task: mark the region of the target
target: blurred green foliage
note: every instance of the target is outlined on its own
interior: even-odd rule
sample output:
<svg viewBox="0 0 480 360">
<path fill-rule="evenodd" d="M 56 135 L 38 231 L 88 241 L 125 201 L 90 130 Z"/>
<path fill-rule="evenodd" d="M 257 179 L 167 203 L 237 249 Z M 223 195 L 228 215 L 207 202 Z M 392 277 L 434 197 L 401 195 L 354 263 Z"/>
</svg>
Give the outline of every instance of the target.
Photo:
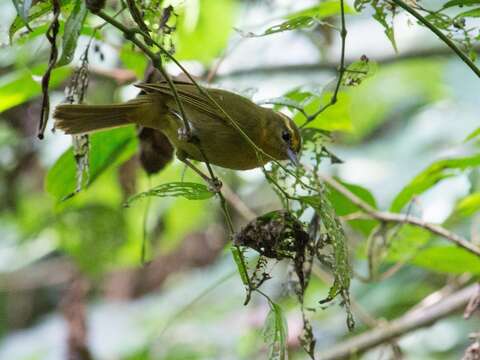
<svg viewBox="0 0 480 360">
<path fill-rule="evenodd" d="M 0 147 L 1 237 L 5 239 L 0 251 L 5 261 L 1 276 L 19 268 L 28 268 L 51 258 L 65 257 L 98 287 L 105 277 L 116 270 L 139 265 L 142 239 L 148 239 L 148 260 L 179 249 L 189 234 L 208 231 L 211 224 L 225 224 L 216 198 L 195 174 L 174 162 L 157 175 L 147 177 L 137 165 L 132 172 L 124 164 L 138 153 L 137 131 L 131 126 L 90 135 L 89 170 L 84 174 L 81 191 L 77 191 L 78 173 L 72 149 L 55 143 L 57 136 L 50 135 L 46 146 L 31 138 L 37 115 L 30 110 L 16 114 L 38 101 L 41 91 L 41 77 L 45 71 L 49 53 L 44 37 L 51 18 L 52 2 L 11 1 L 18 13 L 12 17 L 7 34 L 12 46 L 0 48 Z M 380 283 L 361 284 L 353 279 L 353 295 L 372 316 L 390 319 L 403 314 L 425 296 L 443 286 L 449 278 L 463 274 L 478 278 L 480 263 L 475 255 L 447 243 L 423 229 L 401 224 L 384 228 L 378 221 L 348 218 L 362 210 L 349 199 L 332 188 L 327 188 L 323 199 L 305 194 L 303 200 L 319 213 L 332 239 L 337 268 L 333 269 L 334 285 L 314 276 L 305 297 L 305 307 L 319 309 L 317 300 L 343 292 L 350 285 L 349 256 L 356 270 L 368 267 L 370 262 L 378 275 L 397 264 L 403 264 L 398 273 Z M 445 74 L 450 63 L 445 59 L 423 58 L 384 64 L 361 60 L 347 65 L 337 102 L 317 115 L 308 126 L 322 131 L 338 141 L 339 147 L 352 148 L 365 158 L 364 148 L 379 137 L 393 135 L 381 131 L 394 121 L 398 124 L 392 131 L 399 133 L 424 110 L 452 100 Z M 187 335 L 168 340 L 161 359 L 208 359 L 217 357 L 224 341 L 230 357 L 240 359 L 271 358 L 286 359 L 289 342 L 287 324 L 299 309 L 284 287 L 294 287 L 285 274 L 286 264 L 281 262 L 271 267 L 286 286 L 275 283 L 266 290 L 273 295 L 262 320 L 266 345 L 261 340 L 262 324 L 243 322 L 243 332 L 234 339 L 217 338 L 209 342 L 197 336 L 212 322 L 229 319 L 218 325 L 229 328 L 237 319 L 243 295 L 240 280 L 222 286 L 219 293 L 212 292 L 203 303 L 194 296 L 217 265 L 211 265 L 198 276 L 176 276 L 167 289 L 184 284 L 192 292 L 184 291 L 172 304 L 177 306 L 168 315 L 181 306 L 188 308 L 183 320 L 171 320 Z M 91 67 L 96 72 L 87 91 L 88 102 L 121 101 L 128 89 L 117 85 L 117 79 L 102 78 L 102 68 L 128 70 L 141 81 L 148 66 L 148 59 L 111 27 L 96 28 L 102 23 L 87 11 L 82 0 L 63 0 L 61 4 L 59 43 L 60 58 L 50 80 L 52 98 L 60 99 L 67 79 L 77 65 L 76 57 L 82 50 L 78 45 L 93 37 L 98 48 L 91 56 L 103 59 Z M 237 23 L 247 5 L 241 0 L 191 0 L 183 2 L 151 0 L 140 4 L 155 10 L 144 12 L 153 34 L 166 43 L 177 59 L 197 62 L 206 69 L 227 51 Z M 473 128 L 463 144 L 458 142 L 462 154 L 428 160 L 409 182 L 403 184 L 389 207 L 392 212 L 402 212 L 417 198 L 435 190 L 447 180 L 462 179 L 478 170 L 480 160 L 477 140 L 480 130 Z M 314 39 L 326 29 L 336 29 L 341 2 L 332 0 L 303 8 L 275 13 L 258 34 L 264 36 L 294 31 Z M 478 1 L 454 0 L 437 4 L 434 10 L 419 8 L 431 22 L 447 34 L 475 61 L 478 42 L 475 30 L 464 23 L 479 17 Z M 277 109 L 288 110 L 297 124 L 330 102 L 336 81 L 311 85 L 307 73 L 304 85 L 292 84 L 276 105 Z M 282 206 L 272 191 L 267 192 L 261 176 L 220 171 L 221 175 L 257 213 Z M 474 232 L 480 206 L 479 188 L 470 177 L 468 193 L 458 196 L 443 225 L 464 235 Z M 341 312 L 330 309 L 311 313 L 312 322 L 322 346 L 348 336 L 343 322 L 336 321 Z M 355 1 L 357 11 L 371 6 L 374 19 L 379 22 L 395 49 L 397 43 L 393 23 L 395 12 L 385 1 Z M 337 178 L 346 188 L 375 209 L 385 204 L 385 199 L 376 199 L 377 190 Z M 155 359 L 153 344 L 146 343 L 122 359 Z M 134 25 L 127 12 L 117 7 L 106 9 L 124 23 Z M 10 295 L 5 284 L 0 295 L 1 316 L 7 314 Z M 21 162 L 30 151 L 37 155 L 34 162 Z M 345 11 L 349 18 L 360 15 L 347 5 Z M 154 320 L 149 319 L 139 327 L 158 327 Z M 245 222 L 232 211 L 236 228 Z M 165 10 L 171 4 L 174 10 L 167 20 Z M 348 230 L 345 239 L 337 215 Z M 240 264 L 240 252 L 233 248 L 235 260 Z M 139 200 L 147 197 L 147 201 L 135 201 L 125 208 L 126 200 Z M 259 307 L 262 301 L 254 297 L 252 307 Z M 247 284 L 246 274 L 239 265 L 243 283 Z M 258 36 L 253 32 L 239 31 L 243 36 Z M 391 152 L 392 162 L 397 161 L 393 149 L 383 149 Z M 465 333 L 466 326 L 460 325 L 456 333 Z M 357 320 L 359 332 L 367 326 Z M 343 297 L 342 304 L 348 307 L 349 297 Z M 302 353 L 293 352 L 292 358 L 302 358 Z M 234 266 L 231 260 L 226 267 L 230 273 Z M 2 333 L 11 330 L 5 324 Z M 163 19 L 169 27 L 162 29 Z M 456 350 L 449 349 L 446 358 Z"/>
</svg>

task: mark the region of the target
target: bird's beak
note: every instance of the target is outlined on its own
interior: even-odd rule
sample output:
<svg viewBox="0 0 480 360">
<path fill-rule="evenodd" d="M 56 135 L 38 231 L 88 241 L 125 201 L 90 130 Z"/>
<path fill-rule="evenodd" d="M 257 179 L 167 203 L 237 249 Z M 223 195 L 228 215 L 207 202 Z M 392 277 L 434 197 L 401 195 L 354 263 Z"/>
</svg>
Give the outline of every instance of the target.
<svg viewBox="0 0 480 360">
<path fill-rule="evenodd" d="M 290 160 L 291 160 L 294 165 L 299 166 L 300 164 L 296 153 L 289 147 L 287 149 L 287 155 Z"/>
</svg>

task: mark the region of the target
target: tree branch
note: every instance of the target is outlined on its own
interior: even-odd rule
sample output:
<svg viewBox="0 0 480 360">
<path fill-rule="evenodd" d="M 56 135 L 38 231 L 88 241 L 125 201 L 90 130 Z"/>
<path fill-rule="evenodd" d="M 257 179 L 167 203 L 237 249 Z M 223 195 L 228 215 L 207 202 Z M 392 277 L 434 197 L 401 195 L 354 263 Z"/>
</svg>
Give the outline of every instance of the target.
<svg viewBox="0 0 480 360">
<path fill-rule="evenodd" d="M 463 308 L 477 291 L 477 284 L 473 284 L 461 290 L 438 301 L 432 305 L 411 311 L 399 318 L 392 321 L 386 325 L 377 327 L 370 331 L 363 333 L 333 347 L 327 350 L 319 352 L 318 359 L 325 360 L 345 359 L 355 355 L 357 355 L 400 336 L 432 324 L 436 321 L 445 317 Z"/>
<path fill-rule="evenodd" d="M 323 61 L 325 62 L 313 63 L 307 63 L 291 64 L 268 66 L 257 66 L 253 68 L 238 69 L 227 73 L 220 73 L 216 75 L 214 79 L 220 79 L 228 77 L 239 77 L 251 75 L 262 74 L 295 73 L 302 72 L 325 71 L 333 72 L 337 70 L 338 63 L 331 61 Z M 416 49 L 397 55 L 390 55 L 372 59 L 378 63 L 385 65 L 400 61 L 415 59 L 422 59 L 436 57 L 447 57 L 453 55 L 450 49 L 442 47 L 424 49 L 426 48 Z M 356 58 L 346 58 L 344 62 L 349 63 L 359 60 Z M 480 46 L 476 46 L 475 50 L 480 52 Z"/>
<path fill-rule="evenodd" d="M 457 246 L 461 247 L 475 255 L 480 257 L 480 249 L 468 240 L 455 233 L 450 231 L 439 225 L 429 223 L 419 218 L 413 216 L 388 212 L 378 211 L 358 197 L 339 182 L 334 179 L 333 178 L 323 174 L 317 174 L 322 180 L 344 196 L 348 198 L 351 202 L 364 211 L 367 216 L 383 222 L 390 222 L 408 224 L 425 229 L 448 240 Z"/>
</svg>

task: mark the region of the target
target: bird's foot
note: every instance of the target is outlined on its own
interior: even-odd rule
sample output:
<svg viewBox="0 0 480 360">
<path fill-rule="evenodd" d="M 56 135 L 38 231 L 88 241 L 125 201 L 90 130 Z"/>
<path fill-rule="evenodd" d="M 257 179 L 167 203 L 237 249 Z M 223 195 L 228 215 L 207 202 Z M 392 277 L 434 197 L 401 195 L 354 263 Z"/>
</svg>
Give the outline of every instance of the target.
<svg viewBox="0 0 480 360">
<path fill-rule="evenodd" d="M 178 129 L 178 137 L 180 141 L 188 142 L 192 142 L 194 137 L 191 131 L 191 130 L 188 129 L 184 127 L 182 127 Z"/>
<path fill-rule="evenodd" d="M 210 191 L 216 193 L 220 193 L 221 189 L 223 185 L 221 181 L 217 178 L 210 178 L 207 180 L 209 192 Z"/>
</svg>

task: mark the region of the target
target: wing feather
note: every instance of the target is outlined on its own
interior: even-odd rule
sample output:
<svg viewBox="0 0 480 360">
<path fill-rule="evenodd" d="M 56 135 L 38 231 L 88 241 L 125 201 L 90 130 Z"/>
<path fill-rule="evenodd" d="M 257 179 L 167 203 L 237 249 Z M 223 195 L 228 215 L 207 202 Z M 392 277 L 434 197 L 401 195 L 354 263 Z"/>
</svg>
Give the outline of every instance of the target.
<svg viewBox="0 0 480 360">
<path fill-rule="evenodd" d="M 192 106 L 208 115 L 221 119 L 225 121 L 224 116 L 218 111 L 214 109 L 214 106 L 209 99 L 199 92 L 195 85 L 187 82 L 175 82 L 178 94 L 181 101 Z M 156 93 L 166 95 L 173 98 L 173 93 L 169 85 L 165 81 L 160 83 L 143 83 L 135 85 L 149 94 Z M 214 99 L 218 101 L 218 98 L 212 90 L 205 89 Z"/>
</svg>

